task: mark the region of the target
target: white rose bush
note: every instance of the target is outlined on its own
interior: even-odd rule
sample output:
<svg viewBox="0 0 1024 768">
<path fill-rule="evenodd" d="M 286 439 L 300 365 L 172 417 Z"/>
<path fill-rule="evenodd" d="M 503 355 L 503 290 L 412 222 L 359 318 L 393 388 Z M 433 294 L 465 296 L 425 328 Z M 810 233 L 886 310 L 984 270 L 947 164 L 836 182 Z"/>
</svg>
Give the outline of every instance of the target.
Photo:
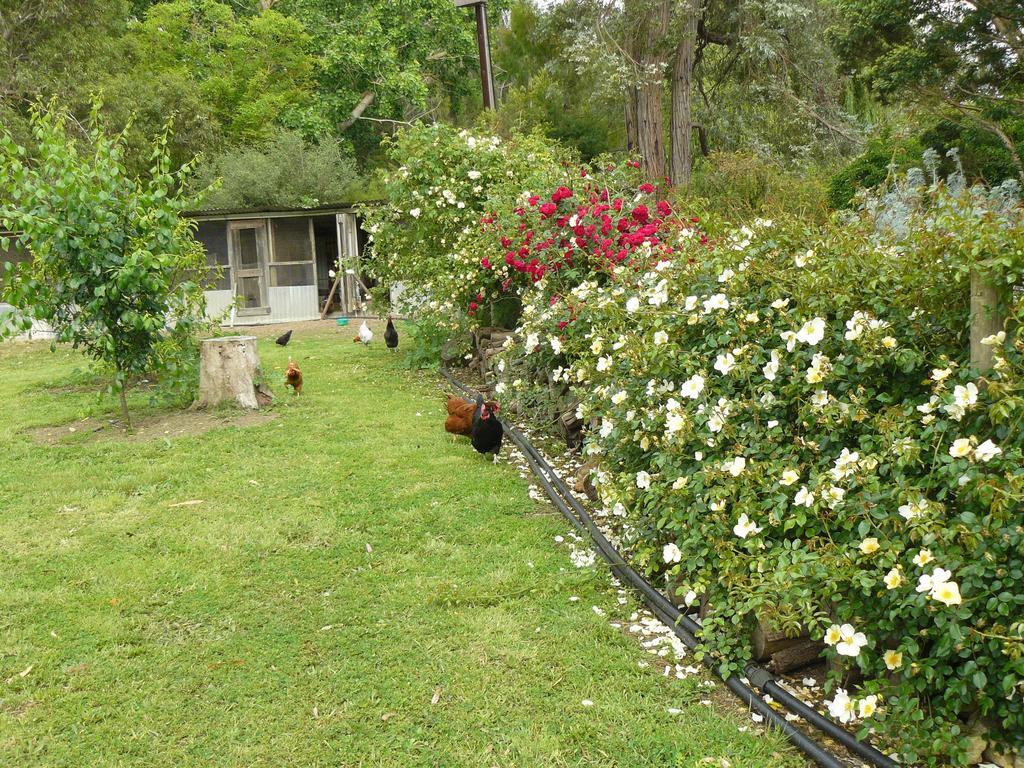
<svg viewBox="0 0 1024 768">
<path fill-rule="evenodd" d="M 592 424 L 584 451 L 600 460 L 598 491 L 627 553 L 653 578 L 668 572 L 683 593 L 705 596 L 705 645 L 727 674 L 749 659 L 749 634 L 755 615 L 769 615 L 783 627 L 803 627 L 826 644 L 825 654 L 863 673 L 863 684 L 834 690 L 830 709 L 844 722 L 886 736 L 911 764 L 936 765 L 963 760 L 968 720 L 982 719 L 992 739 L 1019 747 L 1024 733 L 1024 346 L 1019 323 L 1024 301 L 1010 298 L 1006 332 L 987 340 L 996 353 L 994 371 L 972 371 L 968 353 L 968 270 L 985 268 L 1006 284 L 1018 284 L 1024 261 L 1024 224 L 948 202 L 953 193 L 937 190 L 934 209 L 912 213 L 905 237 L 884 236 L 871 215 L 813 232 L 798 222 L 758 221 L 706 246 L 689 228 L 660 233 L 660 243 L 613 267 L 605 279 L 588 279 L 554 299 L 542 280 L 522 298 L 526 306 L 516 338 L 537 339 L 539 352 L 527 356 L 518 344 L 505 351 L 506 370 L 515 374 L 521 402 L 530 402 L 530 387 L 549 373 L 573 386 L 581 416 Z"/>
<path fill-rule="evenodd" d="M 686 604 L 704 606 L 704 648 L 726 673 L 739 671 L 750 657 L 749 636 L 757 615 L 820 640 L 837 669 L 827 686 L 831 714 L 917 766 L 964 762 L 968 730 L 981 721 L 991 742 L 1020 749 L 1024 736 L 1024 336 L 1021 331 L 1024 222 L 1020 209 L 985 191 L 910 183 L 866 202 L 861 214 L 814 227 L 798 219 L 758 220 L 709 240 L 697 221 L 640 177 L 634 162 L 565 162 L 545 139 L 519 136 L 508 141 L 440 126 L 421 126 L 399 134 L 389 149 L 397 168 L 387 179 L 388 203 L 365 213 L 374 248 L 373 273 L 384 284 L 401 281 L 422 300 L 415 312 L 419 337 L 439 341 L 484 323 L 516 326 L 497 363 L 496 393 L 515 401 L 520 418 L 549 417 L 554 382 L 578 401 L 577 415 L 589 425 L 584 451 L 599 463 L 594 475 L 605 521 L 634 565 L 656 580 L 668 575 Z M 974 269 L 1005 288 L 1005 328 L 983 340 L 995 355 L 992 371 L 972 370 L 969 353 L 969 274 Z"/>
</svg>

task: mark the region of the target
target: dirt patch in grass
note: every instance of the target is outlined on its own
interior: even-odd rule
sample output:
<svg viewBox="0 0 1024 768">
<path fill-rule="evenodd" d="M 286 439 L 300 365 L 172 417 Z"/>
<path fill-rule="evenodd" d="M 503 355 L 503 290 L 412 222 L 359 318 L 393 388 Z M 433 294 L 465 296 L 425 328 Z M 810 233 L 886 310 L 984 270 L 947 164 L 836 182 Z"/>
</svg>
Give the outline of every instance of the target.
<svg viewBox="0 0 1024 768">
<path fill-rule="evenodd" d="M 24 432 L 42 445 L 55 445 L 72 441 L 90 441 L 117 440 L 125 442 L 144 442 L 159 439 L 201 435 L 211 430 L 227 427 L 249 427 L 261 425 L 276 418 L 276 413 L 264 411 L 245 412 L 203 411 L 182 410 L 134 419 L 134 431 L 130 433 L 125 431 L 119 419 L 98 417 L 92 417 L 60 425 L 30 428 Z"/>
</svg>

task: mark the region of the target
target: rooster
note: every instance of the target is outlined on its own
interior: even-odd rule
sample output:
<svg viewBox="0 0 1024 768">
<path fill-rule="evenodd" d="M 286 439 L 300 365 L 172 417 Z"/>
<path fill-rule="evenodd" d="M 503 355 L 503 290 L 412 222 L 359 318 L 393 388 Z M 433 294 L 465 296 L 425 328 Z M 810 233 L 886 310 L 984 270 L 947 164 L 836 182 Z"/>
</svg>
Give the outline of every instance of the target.
<svg viewBox="0 0 1024 768">
<path fill-rule="evenodd" d="M 481 454 L 493 453 L 495 464 L 497 461 L 503 435 L 503 426 L 497 417 L 498 405 L 495 401 L 484 402 L 482 395 L 477 394 L 472 421 L 470 439 L 474 448 Z"/>
<path fill-rule="evenodd" d="M 392 316 L 389 315 L 387 319 L 387 325 L 384 334 L 384 338 L 387 348 L 392 349 L 397 349 L 399 342 L 399 336 L 393 322 Z"/>
<path fill-rule="evenodd" d="M 288 344 L 291 338 L 293 330 L 289 330 L 277 338 L 275 343 L 280 346 L 284 347 Z"/>
<path fill-rule="evenodd" d="M 303 384 L 303 379 L 301 371 L 294 361 L 289 359 L 288 367 L 285 374 L 285 387 L 292 386 L 295 395 L 300 394 Z"/>
<path fill-rule="evenodd" d="M 446 405 L 448 415 L 444 425 L 446 432 L 457 435 L 470 437 L 475 406 L 473 403 L 455 395 L 448 395 Z"/>
</svg>

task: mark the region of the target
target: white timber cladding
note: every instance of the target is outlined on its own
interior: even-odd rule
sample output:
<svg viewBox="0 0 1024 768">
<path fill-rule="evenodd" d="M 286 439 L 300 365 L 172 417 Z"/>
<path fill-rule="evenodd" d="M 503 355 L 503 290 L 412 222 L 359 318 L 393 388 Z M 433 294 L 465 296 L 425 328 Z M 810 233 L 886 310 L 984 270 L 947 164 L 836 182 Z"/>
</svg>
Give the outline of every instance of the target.
<svg viewBox="0 0 1024 768">
<path fill-rule="evenodd" d="M 359 274 L 360 270 L 358 246 L 357 224 L 355 215 L 351 213 L 337 213 L 336 219 L 338 250 L 338 263 L 342 271 L 342 278 L 338 287 L 338 293 L 342 312 L 346 314 L 355 314 L 360 311 L 361 305 Z"/>
<path fill-rule="evenodd" d="M 228 252 L 227 274 L 220 284 L 205 292 L 208 316 L 236 325 L 275 323 L 317 319 L 319 315 L 318 271 L 314 217 L 334 215 L 338 230 L 338 262 L 349 265 L 343 269 L 358 269 L 358 240 L 355 213 L 335 211 L 288 211 L 196 216 L 196 220 L 207 225 L 223 222 Z M 345 272 L 343 312 L 357 311 L 360 303 L 357 278 Z"/>
</svg>

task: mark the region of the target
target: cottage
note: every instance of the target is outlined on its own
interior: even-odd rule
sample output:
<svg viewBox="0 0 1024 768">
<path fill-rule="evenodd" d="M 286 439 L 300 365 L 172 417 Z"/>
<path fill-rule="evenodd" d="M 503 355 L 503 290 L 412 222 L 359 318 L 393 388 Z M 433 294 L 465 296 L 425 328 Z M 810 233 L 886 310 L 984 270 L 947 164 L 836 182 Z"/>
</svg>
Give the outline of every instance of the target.
<svg viewBox="0 0 1024 768">
<path fill-rule="evenodd" d="M 207 312 L 212 317 L 225 317 L 231 324 L 262 324 L 316 319 L 329 312 L 358 316 L 364 314 L 369 283 L 361 273 L 361 256 L 366 237 L 359 227 L 359 220 L 352 206 L 342 204 L 308 209 L 265 208 L 205 211 L 201 210 L 186 213 L 197 225 L 196 238 L 205 247 L 210 275 L 206 288 Z"/>
</svg>

